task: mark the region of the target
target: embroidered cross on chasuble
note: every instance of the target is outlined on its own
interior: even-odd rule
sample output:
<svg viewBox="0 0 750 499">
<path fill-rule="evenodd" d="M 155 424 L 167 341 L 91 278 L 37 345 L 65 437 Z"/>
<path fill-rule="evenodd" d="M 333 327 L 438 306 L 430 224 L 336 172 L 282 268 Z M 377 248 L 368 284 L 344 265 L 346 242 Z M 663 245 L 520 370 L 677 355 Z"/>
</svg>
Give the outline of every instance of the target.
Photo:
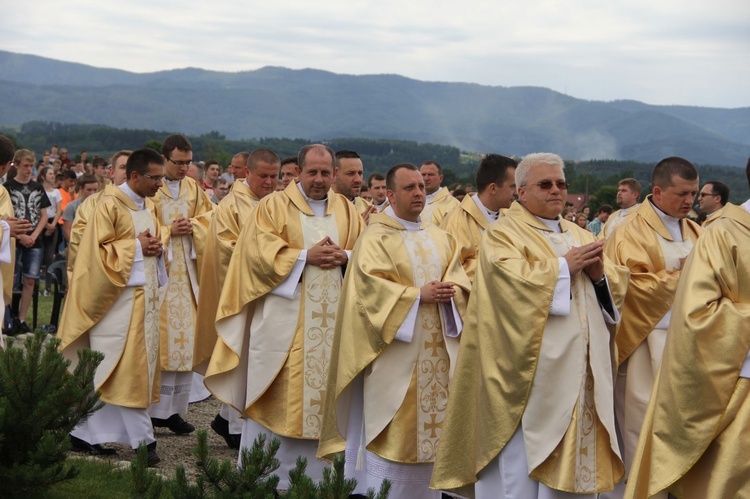
<svg viewBox="0 0 750 499">
<path fill-rule="evenodd" d="M 168 286 L 160 317 L 162 334 L 161 349 L 162 369 L 166 371 L 192 372 L 195 335 L 195 325 L 198 290 L 198 271 L 195 260 L 195 255 L 191 235 L 186 236 L 171 236 L 169 244 Z M 167 195 L 161 197 L 162 209 L 162 223 L 169 227 L 176 218 L 189 216 L 188 196 L 182 196 L 174 199 Z"/>
<path fill-rule="evenodd" d="M 296 438 L 319 439 L 322 420 L 323 402 L 327 383 L 336 316 L 342 279 L 340 267 L 327 270 L 311 265 L 306 265 L 303 272 L 302 283 L 294 299 L 299 301 L 299 317 L 289 353 L 284 365 L 263 395 L 248 408 L 247 412 L 250 417 L 280 435 Z M 305 248 L 310 248 L 326 237 L 330 237 L 338 245 L 339 237 L 335 216 L 315 217 L 300 213 L 301 224 Z M 291 306 L 286 310 L 280 309 L 272 313 L 290 314 Z"/>
<path fill-rule="evenodd" d="M 412 375 L 403 401 L 390 422 L 378 436 L 367 446 L 368 450 L 388 460 L 404 463 L 434 463 L 448 398 L 450 362 L 443 337 L 443 330 L 437 304 L 420 304 L 418 309 L 414 335 L 410 343 L 394 341 L 373 364 L 392 361 L 391 357 L 404 355 L 404 362 L 413 362 Z M 440 280 L 442 276 L 442 265 L 438 250 L 427 230 L 413 231 L 400 231 L 410 259 L 415 287 L 421 287 L 431 281 Z"/>
</svg>

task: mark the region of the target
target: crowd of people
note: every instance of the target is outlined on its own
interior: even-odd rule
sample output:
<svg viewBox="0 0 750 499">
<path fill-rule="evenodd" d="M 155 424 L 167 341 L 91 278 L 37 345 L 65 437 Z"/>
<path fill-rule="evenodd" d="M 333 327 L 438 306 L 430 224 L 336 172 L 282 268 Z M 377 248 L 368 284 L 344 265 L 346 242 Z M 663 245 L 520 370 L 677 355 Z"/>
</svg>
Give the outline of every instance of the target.
<svg viewBox="0 0 750 499">
<path fill-rule="evenodd" d="M 12 142 L 0 136 L 0 174 L 14 167 L 0 192 L 0 268 L 15 270 L 23 285 L 20 310 L 10 326 L 25 329 L 24 295 L 48 260 L 46 236 L 59 232 L 67 243 L 68 290 L 58 333 L 63 354 L 75 365 L 80 347 L 105 353 L 93 379 L 105 405 L 71 432 L 72 450 L 100 456 L 116 452 L 102 443 L 147 444 L 149 466 L 159 463 L 154 427 L 164 427 L 181 436 L 191 433 L 189 401 L 212 395 L 223 403 L 211 426 L 233 448 L 249 447 L 260 434 L 279 439 L 279 489 L 284 489 L 298 456 L 307 457 L 307 474 L 320 481 L 327 460 L 343 452 L 347 477 L 357 478 L 357 495 L 390 479 L 394 498 L 441 497 L 565 498 L 582 497 L 750 497 L 750 257 L 750 200 L 739 207 L 728 202 L 728 188 L 719 182 L 699 183 L 699 170 L 685 158 L 667 157 L 654 166 L 649 196 L 634 178 L 619 181 L 616 210 L 605 204 L 592 215 L 568 211 L 563 159 L 553 153 L 532 153 L 519 160 L 491 153 L 481 158 L 473 186 L 452 193 L 443 183 L 442 166 L 429 160 L 418 166 L 403 162 L 366 178 L 359 154 L 312 143 L 285 160 L 269 149 L 237 153 L 224 173 L 216 162 L 197 163 L 186 136 L 166 137 L 160 153 L 148 148 L 119 152 L 108 161 L 93 160 L 90 174 L 56 149 L 38 165 L 32 151 L 13 151 Z M 698 193 L 704 228 L 689 219 Z M 53 238 L 51 258 L 61 251 Z"/>
</svg>

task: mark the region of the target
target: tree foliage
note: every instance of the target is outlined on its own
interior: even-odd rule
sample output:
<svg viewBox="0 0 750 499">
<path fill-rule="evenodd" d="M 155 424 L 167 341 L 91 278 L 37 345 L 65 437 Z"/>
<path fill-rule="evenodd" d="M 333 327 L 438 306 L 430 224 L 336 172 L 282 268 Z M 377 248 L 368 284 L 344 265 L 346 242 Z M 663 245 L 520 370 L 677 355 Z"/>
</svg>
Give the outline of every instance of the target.
<svg viewBox="0 0 750 499">
<path fill-rule="evenodd" d="M 79 362 L 73 373 L 68 372 L 69 363 L 58 350 L 60 339 L 52 338 L 45 342 L 45 335 L 37 332 L 26 339 L 22 349 L 13 345 L 4 350 L 0 348 L 0 482 L 4 493 L 22 495 L 42 491 L 54 484 L 74 477 L 77 473 L 74 467 L 64 463 L 70 446 L 69 433 L 83 418 L 87 417 L 99 408 L 98 393 L 94 392 L 93 377 L 96 368 L 103 358 L 101 353 L 88 350 L 78 351 Z"/>
</svg>

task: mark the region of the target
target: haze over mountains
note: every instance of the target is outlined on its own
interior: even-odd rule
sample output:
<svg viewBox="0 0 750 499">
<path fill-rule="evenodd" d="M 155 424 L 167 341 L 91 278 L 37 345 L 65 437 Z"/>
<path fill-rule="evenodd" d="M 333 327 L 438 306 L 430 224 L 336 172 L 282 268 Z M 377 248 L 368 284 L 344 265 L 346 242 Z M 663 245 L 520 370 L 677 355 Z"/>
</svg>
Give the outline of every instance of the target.
<svg viewBox="0 0 750 499">
<path fill-rule="evenodd" d="M 0 125 L 18 125 L 31 120 L 57 121 L 67 123 L 99 123 L 121 128 L 173 130 L 197 135 L 215 130 L 231 138 L 275 137 L 306 138 L 312 140 L 347 137 L 386 138 L 454 145 L 466 151 L 499 153 L 518 156 L 537 151 L 552 151 L 568 159 L 616 159 L 652 162 L 671 155 L 679 155 L 701 164 L 744 166 L 750 153 L 750 107 L 729 109 L 682 106 L 655 106 L 633 101 L 597 102 L 574 98 L 548 89 L 535 87 L 493 87 L 464 83 L 425 82 L 394 75 L 351 76 L 310 69 L 296 70 L 274 67 L 235 73 L 208 71 L 195 68 L 140 74 L 0 51 Z"/>
</svg>

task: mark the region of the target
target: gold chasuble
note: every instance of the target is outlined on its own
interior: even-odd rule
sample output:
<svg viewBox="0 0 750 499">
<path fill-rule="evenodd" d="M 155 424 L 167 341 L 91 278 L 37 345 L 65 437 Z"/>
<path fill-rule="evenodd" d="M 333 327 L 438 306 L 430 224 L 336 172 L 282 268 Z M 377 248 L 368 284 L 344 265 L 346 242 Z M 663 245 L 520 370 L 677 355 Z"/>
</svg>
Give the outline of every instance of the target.
<svg viewBox="0 0 750 499">
<path fill-rule="evenodd" d="M 563 232 L 556 233 L 515 201 L 502 218 L 490 225 L 482 241 L 477 270 L 467 311 L 455 375 L 431 487 L 469 494 L 478 474 L 500 453 L 521 425 L 527 455 L 512 458 L 526 460 L 530 477 L 553 489 L 574 493 L 592 493 L 611 490 L 624 474 L 615 434 L 613 403 L 613 342 L 590 278 L 582 271 L 571 280 L 570 311 L 568 315 L 551 315 L 550 309 L 559 274 L 559 259 L 573 247 L 595 242 L 596 236 L 563 219 L 559 221 Z M 615 305 L 619 310 L 626 291 L 628 271 L 604 258 L 605 272 Z"/>
<path fill-rule="evenodd" d="M 362 215 L 370 208 L 371 204 L 366 201 L 365 199 L 358 196 L 356 196 L 353 201 L 353 203 L 357 211 L 361 215 Z"/>
<path fill-rule="evenodd" d="M 454 237 L 459 246 L 461 263 L 470 281 L 473 282 L 476 269 L 478 254 L 482 236 L 488 225 L 487 218 L 480 210 L 472 196 L 466 195 L 461 203 L 459 208 L 454 210 L 445 217 L 440 226 Z"/>
<path fill-rule="evenodd" d="M 611 214 L 607 221 L 604 225 L 600 234 L 599 235 L 599 239 L 605 239 L 611 236 L 615 229 L 618 227 L 637 211 L 639 205 L 634 205 L 626 210 L 620 209 Z"/>
<path fill-rule="evenodd" d="M 605 254 L 614 261 L 629 268 L 631 273 L 629 285 L 622 312 L 622 321 L 618 328 L 616 339 L 618 351 L 618 365 L 623 363 L 649 335 L 664 316 L 671 309 L 680 274 L 680 260 L 686 257 L 701 231 L 698 225 L 684 218 L 680 223 L 685 244 L 673 251 L 668 247 L 677 245 L 652 205 L 650 194 L 631 217 L 614 232 L 605 245 Z"/>
<path fill-rule="evenodd" d="M 216 316 L 217 341 L 206 373 L 205 386 L 219 399 L 278 435 L 299 439 L 315 439 L 319 436 L 332 339 L 341 280 L 341 268 L 326 270 L 305 264 L 300 283 L 292 282 L 293 298 L 273 294 L 293 271 L 302 250 L 309 248 L 328 236 L 343 249 L 352 249 L 363 227 L 363 221 L 353 204 L 343 196 L 329 193 L 325 208 L 325 216 L 316 216 L 296 183 L 292 182 L 285 190 L 262 199 L 252 214 L 252 220 L 244 225 L 229 265 Z"/>
<path fill-rule="evenodd" d="M 750 214 L 742 208 L 727 203 L 721 216 L 698 240 L 682 272 L 659 374 L 647 411 L 635 459 L 632 466 L 625 496 L 632 498 L 646 498 L 666 489 L 678 498 L 750 498 L 750 299 Z"/>
<path fill-rule="evenodd" d="M 200 272 L 200 285 L 196 326 L 196 338 L 194 360 L 194 369 L 204 375 L 215 345 L 217 336 L 215 325 L 216 313 L 222 288 L 228 271 L 229 264 L 243 226 L 251 220 L 252 213 L 260 200 L 244 181 L 234 182 L 232 189 L 216 208 L 210 224 Z"/>
<path fill-rule="evenodd" d="M 324 429 L 318 452 L 323 458 L 344 450 L 352 393 L 355 378 L 362 373 L 363 407 L 354 409 L 364 417 L 364 435 L 361 440 L 368 450 L 390 461 L 401 463 L 433 463 L 437 451 L 448 398 L 449 381 L 458 348 L 458 338 L 445 336 L 443 318 L 437 304 L 419 304 L 411 342 L 397 340 L 396 335 L 419 296 L 421 287 L 431 281 L 453 282 L 456 286 L 455 304 L 459 312 L 463 312 L 470 285 L 460 264 L 456 242 L 450 235 L 435 226 L 424 223 L 420 230 L 407 230 L 395 219 L 385 214 L 372 214 L 368 227 L 355 248 L 343 288 L 334 340 L 324 417 Z"/>
<path fill-rule="evenodd" d="M 113 186 L 107 184 L 104 189 L 93 194 L 86 198 L 76 211 L 76 215 L 71 227 L 66 259 L 66 271 L 69 284 L 72 280 L 73 270 L 77 256 L 78 248 L 86 226 L 94 211 L 97 204 L 106 191 L 112 193 Z"/>
<path fill-rule="evenodd" d="M 440 226 L 443 219 L 452 211 L 458 207 L 460 203 L 450 192 L 446 187 L 442 187 L 430 198 L 429 196 L 421 215 L 422 220 L 435 225 Z"/>
<path fill-rule="evenodd" d="M 723 210 L 723 207 L 714 212 L 714 213 L 710 214 L 701 225 L 703 229 L 709 228 L 712 224 L 721 218 Z"/>
<path fill-rule="evenodd" d="M 159 399 L 159 371 L 158 366 L 159 344 L 158 312 L 159 308 L 159 287 L 156 257 L 143 257 L 145 280 L 144 285 L 128 286 L 136 252 L 136 236 L 147 229 L 158 238 L 160 229 L 151 200 L 145 199 L 145 210 L 137 210 L 131 199 L 119 187 L 104 191 L 89 219 L 78 249 L 78 258 L 87 264 L 75 266 L 62 315 L 59 330 L 62 353 L 72 362 L 71 369 L 77 364 L 77 349 L 89 348 L 103 352 L 106 356 L 95 372 L 94 389 L 101 391 L 102 402 L 127 407 L 144 409 Z"/>
<path fill-rule="evenodd" d="M 10 263 L 0 265 L 0 271 L 2 275 L 2 289 L 4 305 L 10 304 L 12 299 L 15 265 L 15 238 L 11 238 L 10 233 L 3 233 L 1 238 L 10 238 L 10 247 L 11 259 Z M 10 195 L 4 187 L 0 189 L 0 217 L 14 217 L 15 214 Z M 0 313 L 0 320 L 2 317 L 2 313 Z"/>
<path fill-rule="evenodd" d="M 173 197 L 166 180 L 153 199 L 161 225 L 161 237 L 167 254 L 169 283 L 160 313 L 160 325 L 161 339 L 160 348 L 161 370 L 173 372 L 191 372 L 193 368 L 195 341 L 195 321 L 199 288 L 199 272 L 208 232 L 208 228 L 213 212 L 213 204 L 205 193 L 192 178 L 186 177 L 180 181 L 178 197 Z M 193 228 L 193 234 L 184 236 L 171 236 L 171 222 L 180 217 L 190 218 Z"/>
</svg>

